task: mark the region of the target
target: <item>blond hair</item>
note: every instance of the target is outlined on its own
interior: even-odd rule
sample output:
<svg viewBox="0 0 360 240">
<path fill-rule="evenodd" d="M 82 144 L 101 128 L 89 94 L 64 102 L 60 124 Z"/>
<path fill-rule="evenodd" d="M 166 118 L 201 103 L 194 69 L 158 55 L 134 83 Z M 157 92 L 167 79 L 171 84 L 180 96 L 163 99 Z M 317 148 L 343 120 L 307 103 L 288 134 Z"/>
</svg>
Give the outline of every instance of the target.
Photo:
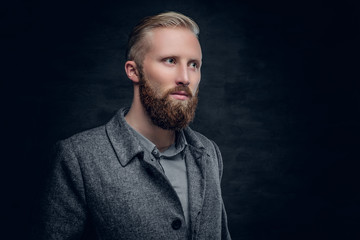
<svg viewBox="0 0 360 240">
<path fill-rule="evenodd" d="M 130 34 L 129 38 L 126 52 L 126 56 L 127 60 L 134 61 L 140 69 L 141 68 L 144 57 L 150 46 L 146 40 L 146 34 L 152 30 L 156 28 L 177 27 L 182 27 L 188 29 L 194 33 L 198 38 L 199 32 L 199 28 L 197 24 L 190 18 L 180 13 L 174 12 L 166 12 L 154 16 L 150 16 L 143 19 L 136 25 Z"/>
</svg>

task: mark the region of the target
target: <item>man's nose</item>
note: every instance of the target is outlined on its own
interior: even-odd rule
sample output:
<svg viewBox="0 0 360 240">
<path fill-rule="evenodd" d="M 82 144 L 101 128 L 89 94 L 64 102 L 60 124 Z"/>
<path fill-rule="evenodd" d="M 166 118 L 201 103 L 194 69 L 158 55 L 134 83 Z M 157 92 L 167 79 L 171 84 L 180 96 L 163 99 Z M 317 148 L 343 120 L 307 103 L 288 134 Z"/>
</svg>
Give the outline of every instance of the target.
<svg viewBox="0 0 360 240">
<path fill-rule="evenodd" d="M 176 84 L 179 85 L 184 85 L 186 86 L 190 84 L 190 80 L 188 70 L 188 68 L 186 64 L 181 64 L 178 69 L 176 79 Z"/>
</svg>

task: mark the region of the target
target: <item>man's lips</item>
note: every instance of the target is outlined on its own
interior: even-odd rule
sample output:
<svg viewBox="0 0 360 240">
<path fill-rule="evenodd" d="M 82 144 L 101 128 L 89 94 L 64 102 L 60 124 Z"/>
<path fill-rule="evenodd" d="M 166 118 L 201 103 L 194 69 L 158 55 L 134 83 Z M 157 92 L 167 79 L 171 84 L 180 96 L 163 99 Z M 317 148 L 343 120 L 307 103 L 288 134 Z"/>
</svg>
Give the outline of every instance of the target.
<svg viewBox="0 0 360 240">
<path fill-rule="evenodd" d="M 180 100 L 184 100 L 188 99 L 189 95 L 185 92 L 187 91 L 175 91 L 177 92 L 172 92 L 170 95 L 174 97 L 176 99 Z"/>
</svg>

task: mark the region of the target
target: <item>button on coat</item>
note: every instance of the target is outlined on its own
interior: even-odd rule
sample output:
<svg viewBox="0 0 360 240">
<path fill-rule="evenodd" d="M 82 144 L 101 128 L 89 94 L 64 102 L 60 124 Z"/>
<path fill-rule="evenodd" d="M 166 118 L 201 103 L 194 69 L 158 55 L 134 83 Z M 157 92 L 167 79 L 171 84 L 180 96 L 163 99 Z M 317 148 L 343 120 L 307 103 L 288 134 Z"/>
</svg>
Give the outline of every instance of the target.
<svg viewBox="0 0 360 240">
<path fill-rule="evenodd" d="M 175 219 L 172 223 L 171 225 L 174 230 L 177 230 L 181 228 L 182 223 L 180 219 Z"/>
</svg>

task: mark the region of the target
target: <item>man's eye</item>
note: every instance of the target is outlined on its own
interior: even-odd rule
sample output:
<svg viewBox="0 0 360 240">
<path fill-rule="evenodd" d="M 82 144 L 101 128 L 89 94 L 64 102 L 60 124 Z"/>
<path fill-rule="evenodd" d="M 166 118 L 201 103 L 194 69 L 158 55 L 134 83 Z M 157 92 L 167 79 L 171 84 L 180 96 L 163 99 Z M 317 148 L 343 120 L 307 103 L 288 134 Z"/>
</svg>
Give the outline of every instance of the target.
<svg viewBox="0 0 360 240">
<path fill-rule="evenodd" d="M 190 67 L 194 68 L 198 68 L 198 64 L 196 62 L 192 62 L 190 65 Z"/>
<path fill-rule="evenodd" d="M 175 59 L 173 58 L 168 58 L 164 60 L 165 62 L 166 63 L 171 64 L 175 64 Z"/>
</svg>

